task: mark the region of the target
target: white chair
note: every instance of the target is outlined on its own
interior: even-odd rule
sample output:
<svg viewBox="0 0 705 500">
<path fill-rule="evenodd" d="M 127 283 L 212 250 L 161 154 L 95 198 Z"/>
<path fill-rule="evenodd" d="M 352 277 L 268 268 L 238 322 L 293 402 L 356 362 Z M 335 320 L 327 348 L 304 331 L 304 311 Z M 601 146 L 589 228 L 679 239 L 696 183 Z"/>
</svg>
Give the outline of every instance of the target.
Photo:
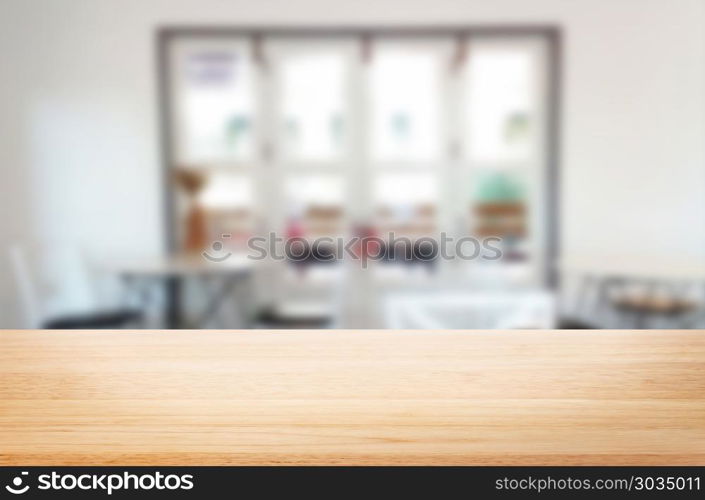
<svg viewBox="0 0 705 500">
<path fill-rule="evenodd" d="M 17 288 L 18 296 L 26 328 L 64 329 L 84 329 L 117 328 L 139 325 L 142 315 L 140 311 L 123 308 L 102 308 L 98 305 L 95 292 L 92 288 L 90 278 L 79 253 L 69 248 L 58 245 L 34 246 L 15 244 L 9 248 L 9 257 Z"/>
</svg>

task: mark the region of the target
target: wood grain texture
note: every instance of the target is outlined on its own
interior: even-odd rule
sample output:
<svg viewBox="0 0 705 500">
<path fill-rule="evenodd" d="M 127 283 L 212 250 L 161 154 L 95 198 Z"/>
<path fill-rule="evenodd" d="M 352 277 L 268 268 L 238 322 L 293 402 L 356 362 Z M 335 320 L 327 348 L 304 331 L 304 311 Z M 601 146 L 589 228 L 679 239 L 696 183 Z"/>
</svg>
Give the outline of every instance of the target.
<svg viewBox="0 0 705 500">
<path fill-rule="evenodd" d="M 407 332 L 383 331 L 312 331 L 284 332 L 200 331 L 70 332 L 8 331 L 0 333 L 0 465 L 51 465 L 404 464 L 705 464 L 705 331 Z"/>
</svg>

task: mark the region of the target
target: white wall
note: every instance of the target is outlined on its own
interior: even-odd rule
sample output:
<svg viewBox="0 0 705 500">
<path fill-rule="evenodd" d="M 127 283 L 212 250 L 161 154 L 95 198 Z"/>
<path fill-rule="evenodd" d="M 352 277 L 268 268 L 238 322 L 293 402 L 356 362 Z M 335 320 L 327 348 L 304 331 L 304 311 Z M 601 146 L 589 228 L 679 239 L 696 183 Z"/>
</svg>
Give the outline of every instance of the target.
<svg viewBox="0 0 705 500">
<path fill-rule="evenodd" d="M 705 2 L 699 0 L 365 0 L 349 1 L 301 0 L 4 0 L 0 5 L 0 242 L 43 236 L 72 238 L 95 251 L 113 253 L 151 253 L 159 251 L 162 240 L 158 138 L 153 41 L 156 26 L 180 24 L 262 25 L 554 23 L 563 27 L 565 44 L 562 210 L 562 242 L 564 252 L 630 253 L 637 244 L 647 253 L 705 258 Z M 16 325 L 12 285 L 4 265 L 0 267 L 0 327 Z"/>
</svg>

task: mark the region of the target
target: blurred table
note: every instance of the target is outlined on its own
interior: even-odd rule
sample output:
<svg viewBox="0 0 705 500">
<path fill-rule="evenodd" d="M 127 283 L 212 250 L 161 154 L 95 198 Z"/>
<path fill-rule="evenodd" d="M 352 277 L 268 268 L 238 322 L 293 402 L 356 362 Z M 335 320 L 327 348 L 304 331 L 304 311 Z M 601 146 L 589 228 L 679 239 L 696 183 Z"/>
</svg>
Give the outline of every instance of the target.
<svg viewBox="0 0 705 500">
<path fill-rule="evenodd" d="M 155 282 L 161 283 L 165 286 L 167 295 L 166 303 L 166 324 L 169 329 L 186 327 L 182 312 L 181 295 L 185 279 L 197 279 L 203 283 L 210 282 L 210 292 L 206 294 L 204 307 L 190 327 L 196 328 L 205 327 L 207 323 L 223 306 L 228 298 L 232 298 L 235 288 L 244 280 L 249 277 L 254 263 L 244 254 L 233 254 L 221 262 L 212 262 L 199 255 L 195 256 L 174 256 L 128 261 L 112 266 L 113 271 L 119 275 L 125 284 L 129 294 L 140 294 L 144 304 L 149 302 L 149 287 Z"/>
<path fill-rule="evenodd" d="M 558 265 L 561 276 L 572 275 L 578 278 L 579 283 L 573 308 L 578 314 L 586 312 L 589 294 L 593 293 L 595 297 L 594 303 L 597 309 L 609 303 L 608 290 L 617 285 L 624 287 L 631 285 L 641 286 L 645 291 L 638 298 L 626 300 L 626 303 L 632 302 L 636 313 L 636 327 L 644 328 L 647 310 L 646 306 L 640 315 L 636 306 L 640 302 L 646 305 L 650 302 L 664 304 L 663 299 L 656 299 L 657 291 L 667 289 L 670 296 L 666 301 L 685 304 L 686 298 L 695 290 L 700 289 L 705 293 L 705 262 L 678 256 L 669 259 L 652 257 L 644 257 L 625 255 L 595 255 L 591 256 L 579 256 L 562 259 Z M 595 312 L 587 312 L 588 317 Z"/>
<path fill-rule="evenodd" d="M 705 331 L 400 331 L 340 331 L 51 331 L 0 331 L 0 465 L 418 465 L 703 465 L 705 454 Z"/>
<path fill-rule="evenodd" d="M 645 280 L 685 280 L 690 281 L 694 280 L 705 282 L 705 262 L 680 256 L 675 256 L 669 259 L 659 258 L 638 257 L 627 255 L 614 255 L 581 256 L 562 258 L 558 266 L 560 271 L 584 275 L 609 276 Z"/>
</svg>

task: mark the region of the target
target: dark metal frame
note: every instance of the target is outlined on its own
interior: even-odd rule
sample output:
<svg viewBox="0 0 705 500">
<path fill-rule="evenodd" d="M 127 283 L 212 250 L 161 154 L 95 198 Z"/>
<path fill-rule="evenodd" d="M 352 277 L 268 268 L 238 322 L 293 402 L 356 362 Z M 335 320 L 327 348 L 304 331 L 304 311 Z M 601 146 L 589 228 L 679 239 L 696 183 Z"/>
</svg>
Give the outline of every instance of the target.
<svg viewBox="0 0 705 500">
<path fill-rule="evenodd" d="M 171 71 L 169 63 L 169 44 L 176 38 L 237 36 L 260 37 L 325 37 L 352 36 L 367 38 L 442 36 L 461 37 L 481 36 L 485 37 L 542 36 L 548 43 L 547 93 L 546 98 L 547 132 L 546 137 L 547 167 L 545 192 L 547 196 L 546 211 L 546 235 L 547 239 L 545 285 L 553 289 L 559 288 L 558 271 L 555 266 L 560 252 L 559 214 L 560 158 L 560 137 L 562 74 L 562 33 L 559 27 L 548 25 L 496 25 L 465 26 L 443 25 L 442 26 L 410 27 L 376 26 L 361 27 L 347 26 L 310 27 L 260 26 L 177 26 L 159 28 L 156 33 L 157 87 L 160 120 L 162 179 L 163 188 L 161 204 L 165 223 L 165 248 L 171 254 L 176 248 L 173 193 L 171 187 L 172 148 Z M 177 319 L 178 283 L 172 282 L 167 287 L 170 323 L 174 325 Z"/>
</svg>

